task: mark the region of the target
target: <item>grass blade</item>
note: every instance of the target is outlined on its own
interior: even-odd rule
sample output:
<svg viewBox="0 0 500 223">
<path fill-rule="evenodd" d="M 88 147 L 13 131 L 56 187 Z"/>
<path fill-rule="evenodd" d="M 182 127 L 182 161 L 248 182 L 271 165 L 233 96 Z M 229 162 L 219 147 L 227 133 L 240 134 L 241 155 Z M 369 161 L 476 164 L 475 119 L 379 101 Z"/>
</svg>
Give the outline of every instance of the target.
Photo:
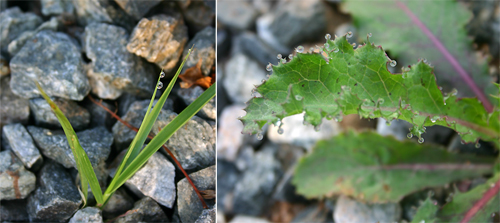
<svg viewBox="0 0 500 223">
<path fill-rule="evenodd" d="M 102 192 L 98 181 L 89 159 L 87 155 L 81 146 L 79 142 L 76 134 L 69 121 L 58 107 L 48 96 L 43 90 L 37 81 L 35 82 L 40 92 L 43 97 L 49 104 L 52 110 L 55 114 L 59 121 L 63 129 L 67 139 L 70 147 L 74 156 L 78 171 L 80 174 L 82 188 L 81 189 L 85 197 L 84 199 L 86 200 L 88 196 L 88 185 L 90 185 L 92 191 L 95 197 L 98 204 L 102 204 L 103 200 Z"/>
<path fill-rule="evenodd" d="M 129 165 L 125 169 L 120 175 L 115 175 L 113 180 L 114 184 L 113 189 L 110 185 L 106 191 L 104 196 L 108 197 L 122 185 L 139 170 L 156 151 L 180 128 L 185 124 L 207 103 L 215 96 L 216 85 L 214 84 L 209 88 L 192 103 L 185 109 L 166 126 L 160 131 Z"/>
</svg>

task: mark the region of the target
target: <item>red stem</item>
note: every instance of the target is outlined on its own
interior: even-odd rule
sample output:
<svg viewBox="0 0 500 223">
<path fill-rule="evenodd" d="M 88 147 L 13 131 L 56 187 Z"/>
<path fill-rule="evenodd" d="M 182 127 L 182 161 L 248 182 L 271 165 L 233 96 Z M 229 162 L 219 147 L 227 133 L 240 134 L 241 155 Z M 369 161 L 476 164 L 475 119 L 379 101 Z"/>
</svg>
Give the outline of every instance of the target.
<svg viewBox="0 0 500 223">
<path fill-rule="evenodd" d="M 405 4 L 397 0 L 396 2 L 397 6 L 403 10 L 410 18 L 415 25 L 427 36 L 436 47 L 440 51 L 461 77 L 469 86 L 478 98 L 482 103 L 485 109 L 490 113 L 494 110 L 492 105 L 481 89 L 477 86 L 473 80 L 467 72 L 459 63 L 453 55 L 451 55 L 444 45 L 441 42 L 418 18 Z"/>
<path fill-rule="evenodd" d="M 202 204 L 205 209 L 209 209 L 199 191 L 189 176 L 183 168 L 179 162 L 171 152 L 165 145 L 161 145 L 170 156 L 184 175 L 193 188 L 195 192 L 199 198 Z M 127 122 L 121 119 L 120 117 L 103 105 L 95 100 L 91 95 L 88 95 L 89 99 L 94 103 L 101 107 L 114 117 L 116 119 L 123 124 L 136 132 L 138 132 L 138 128 L 135 127 L 131 125 Z M 153 139 L 154 136 L 148 134 L 148 138 Z"/>
<path fill-rule="evenodd" d="M 495 184 L 495 185 L 488 190 L 483 196 L 483 197 L 474 204 L 472 208 L 467 211 L 464 217 L 460 222 L 461 223 L 468 223 L 476 213 L 484 207 L 494 196 L 498 196 L 498 194 L 500 190 L 500 178 Z"/>
</svg>

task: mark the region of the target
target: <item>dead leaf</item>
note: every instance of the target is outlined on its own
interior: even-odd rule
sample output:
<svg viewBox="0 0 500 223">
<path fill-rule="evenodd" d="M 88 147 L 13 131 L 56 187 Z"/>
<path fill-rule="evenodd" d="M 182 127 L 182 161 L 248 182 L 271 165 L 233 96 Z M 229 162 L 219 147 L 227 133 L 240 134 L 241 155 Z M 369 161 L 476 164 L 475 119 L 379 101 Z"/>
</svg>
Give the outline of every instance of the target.
<svg viewBox="0 0 500 223">
<path fill-rule="evenodd" d="M 179 78 L 183 81 L 179 84 L 181 88 L 189 88 L 195 85 L 199 86 L 205 89 L 209 88 L 211 86 L 213 77 L 208 76 L 204 76 L 201 70 L 201 66 L 202 60 L 200 57 L 200 59 L 196 65 L 196 66 L 187 69 L 184 73 L 179 75 Z"/>
<path fill-rule="evenodd" d="M 201 191 L 200 192 L 200 193 L 204 199 L 214 199 L 216 196 L 215 190 L 203 190 Z"/>
</svg>

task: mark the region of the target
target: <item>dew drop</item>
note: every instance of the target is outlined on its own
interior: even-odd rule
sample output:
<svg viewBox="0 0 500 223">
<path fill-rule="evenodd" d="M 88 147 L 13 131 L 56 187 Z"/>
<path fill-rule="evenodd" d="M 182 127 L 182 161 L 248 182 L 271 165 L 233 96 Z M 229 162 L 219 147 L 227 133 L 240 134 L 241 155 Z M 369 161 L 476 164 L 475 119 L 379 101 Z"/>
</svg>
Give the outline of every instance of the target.
<svg viewBox="0 0 500 223">
<path fill-rule="evenodd" d="M 390 66 L 393 67 L 395 67 L 397 64 L 396 60 L 391 60 L 390 62 Z"/>
<path fill-rule="evenodd" d="M 335 116 L 335 121 L 337 122 L 341 122 L 343 120 L 343 116 L 340 114 L 339 114 Z"/>
<path fill-rule="evenodd" d="M 293 55 L 291 54 L 290 53 L 288 57 L 291 61 L 293 59 Z"/>
<path fill-rule="evenodd" d="M 281 54 L 277 54 L 277 59 L 280 59 L 278 60 L 282 59 L 282 55 Z"/>
<path fill-rule="evenodd" d="M 475 145 L 475 148 L 478 149 L 482 146 L 481 145 L 478 141 Z"/>
<path fill-rule="evenodd" d="M 304 47 L 303 46 L 299 46 L 296 48 L 296 52 L 301 53 L 303 53 L 304 49 Z"/>
<path fill-rule="evenodd" d="M 280 60 L 282 64 L 285 64 L 287 62 L 285 58 L 283 58 Z"/>
<path fill-rule="evenodd" d="M 353 35 L 354 34 L 350 31 L 348 32 L 347 33 L 346 38 L 351 38 Z"/>
<path fill-rule="evenodd" d="M 261 82 L 263 83 L 267 80 L 264 79 L 262 79 Z"/>
<path fill-rule="evenodd" d="M 329 44 L 327 43 L 324 44 L 325 49 L 328 48 L 329 48 Z"/>
<path fill-rule="evenodd" d="M 279 128 L 277 132 L 278 134 L 282 135 L 284 132 L 283 128 Z"/>
<path fill-rule="evenodd" d="M 166 73 L 162 70 L 160 74 L 160 78 L 164 78 L 166 74 L 164 74 Z"/>
<path fill-rule="evenodd" d="M 295 99 L 299 101 L 303 99 L 304 98 L 300 95 L 295 95 Z"/>
<path fill-rule="evenodd" d="M 312 52 L 310 53 L 314 52 L 314 48 L 312 47 L 310 47 L 309 52 Z"/>
<path fill-rule="evenodd" d="M 412 133 L 408 133 L 407 136 L 407 138 L 411 139 L 413 136 L 413 134 Z"/>
<path fill-rule="evenodd" d="M 355 43 L 352 44 L 353 48 L 355 48 L 357 44 Z"/>
<path fill-rule="evenodd" d="M 372 37 L 372 33 L 370 33 L 366 36 L 371 37 Z"/>
<path fill-rule="evenodd" d="M 419 138 L 418 141 L 418 143 L 423 143 L 424 142 L 424 138 Z"/>
<path fill-rule="evenodd" d="M 379 97 L 378 102 L 379 104 L 383 104 L 384 103 L 384 99 L 380 98 Z"/>
<path fill-rule="evenodd" d="M 339 52 L 339 49 L 338 48 L 334 48 L 333 51 L 335 53 Z"/>
<path fill-rule="evenodd" d="M 162 89 L 163 85 L 163 83 L 161 82 L 159 82 L 157 87 L 158 89 Z"/>
<path fill-rule="evenodd" d="M 384 123 L 388 126 L 391 126 L 391 121 L 387 121 Z"/>
<path fill-rule="evenodd" d="M 427 63 L 427 59 L 425 57 L 423 60 L 424 63 Z"/>
<path fill-rule="evenodd" d="M 257 137 L 258 140 L 262 140 L 263 138 L 263 134 L 261 133 L 257 133 L 256 137 Z"/>
<path fill-rule="evenodd" d="M 318 125 L 314 127 L 314 130 L 317 132 L 321 131 L 320 130 L 320 125 Z"/>
<path fill-rule="evenodd" d="M 456 96 L 458 93 L 457 89 L 453 89 L 452 92 L 449 93 L 453 96 Z"/>
<path fill-rule="evenodd" d="M 325 36 L 326 41 L 327 40 L 330 40 L 331 39 L 331 35 L 327 33 Z"/>
<path fill-rule="evenodd" d="M 441 90 L 442 92 L 443 88 L 444 87 L 439 86 L 439 90 Z"/>
<path fill-rule="evenodd" d="M 266 67 L 267 72 L 268 71 L 272 71 L 272 64 L 268 64 Z"/>
</svg>

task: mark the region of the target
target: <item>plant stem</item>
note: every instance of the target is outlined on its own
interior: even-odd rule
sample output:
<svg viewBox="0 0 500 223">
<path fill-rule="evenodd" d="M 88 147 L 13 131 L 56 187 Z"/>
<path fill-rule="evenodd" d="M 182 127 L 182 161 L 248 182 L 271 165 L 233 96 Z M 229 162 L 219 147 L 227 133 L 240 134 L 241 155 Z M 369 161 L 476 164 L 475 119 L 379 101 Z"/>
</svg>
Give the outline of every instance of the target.
<svg viewBox="0 0 500 223">
<path fill-rule="evenodd" d="M 184 175 L 193 188 L 195 192 L 199 198 L 202 204 L 205 209 L 209 209 L 199 191 L 189 176 L 176 158 L 171 152 L 165 145 L 161 145 L 170 156 Z M 127 122 L 123 120 L 115 113 L 100 103 L 98 102 L 89 94 L 88 96 L 91 101 L 105 110 L 120 122 L 129 128 L 136 132 L 138 132 L 138 128 L 135 127 L 131 125 Z M 147 138 L 153 139 L 154 135 L 153 137 L 150 133 Z"/>
<path fill-rule="evenodd" d="M 436 47 L 444 56 L 446 59 L 453 67 L 461 77 L 468 85 L 482 103 L 487 112 L 491 113 L 493 110 L 493 106 L 480 88 L 476 85 L 474 81 L 467 72 L 459 63 L 456 59 L 446 48 L 441 42 L 418 18 L 405 4 L 398 0 L 396 0 L 397 6 L 403 10 L 417 27 L 427 36 Z"/>
<path fill-rule="evenodd" d="M 494 186 L 484 193 L 483 197 L 474 204 L 471 209 L 469 209 L 466 213 L 464 217 L 460 222 L 461 223 L 468 223 L 476 213 L 484 207 L 494 196 L 498 196 L 498 194 L 500 190 L 500 179 L 496 182 L 495 182 Z"/>
</svg>

